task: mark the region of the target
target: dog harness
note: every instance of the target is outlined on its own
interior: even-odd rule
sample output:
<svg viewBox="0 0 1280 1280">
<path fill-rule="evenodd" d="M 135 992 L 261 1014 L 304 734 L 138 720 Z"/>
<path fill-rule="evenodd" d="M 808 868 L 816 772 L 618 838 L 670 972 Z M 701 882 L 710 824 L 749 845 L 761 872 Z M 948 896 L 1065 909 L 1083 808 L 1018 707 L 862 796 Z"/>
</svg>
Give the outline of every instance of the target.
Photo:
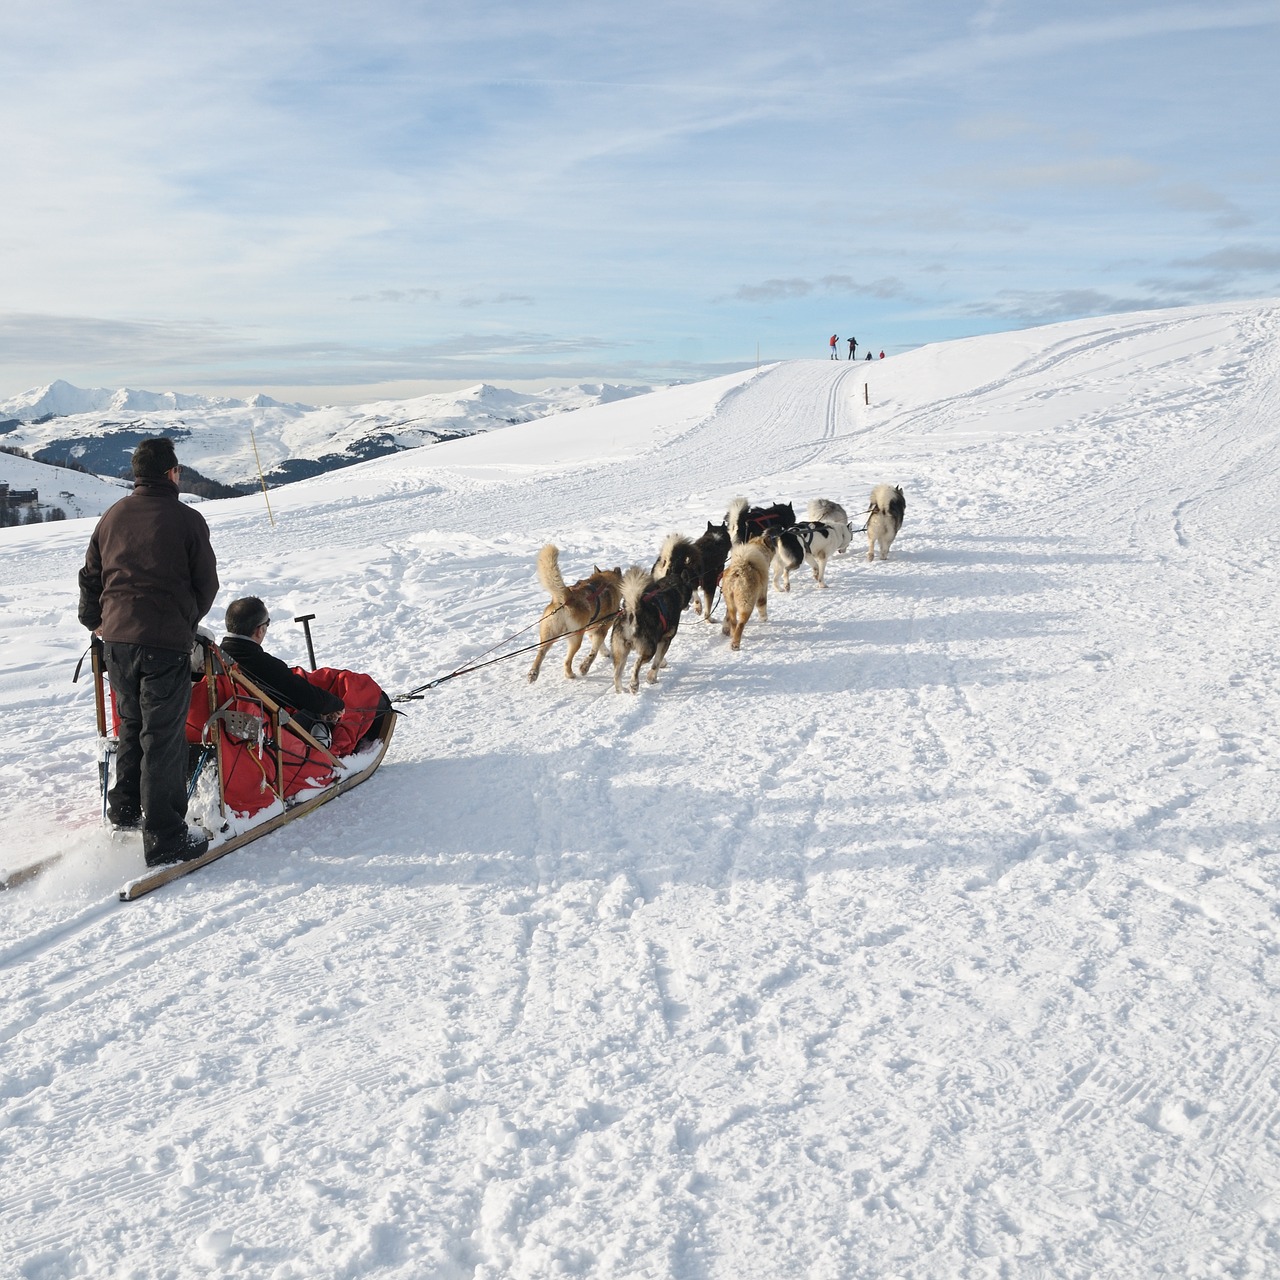
<svg viewBox="0 0 1280 1280">
<path fill-rule="evenodd" d="M 587 627 L 593 625 L 601 615 L 601 600 L 606 590 L 605 584 L 598 583 L 594 584 L 589 583 L 583 588 L 592 600 L 593 608 L 592 615 Z"/>
<path fill-rule="evenodd" d="M 641 600 L 653 607 L 661 619 L 664 636 L 673 630 L 673 622 L 669 619 L 667 611 L 663 603 L 665 597 L 669 608 L 670 600 L 669 592 L 665 590 L 653 590 L 642 595 Z"/>
</svg>

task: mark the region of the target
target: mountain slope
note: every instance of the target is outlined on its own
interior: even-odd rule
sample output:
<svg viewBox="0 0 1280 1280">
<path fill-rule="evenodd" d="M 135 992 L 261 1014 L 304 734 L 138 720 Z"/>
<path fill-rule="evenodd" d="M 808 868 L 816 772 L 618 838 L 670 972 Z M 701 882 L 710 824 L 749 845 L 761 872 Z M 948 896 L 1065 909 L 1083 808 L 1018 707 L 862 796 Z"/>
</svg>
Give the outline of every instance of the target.
<svg viewBox="0 0 1280 1280">
<path fill-rule="evenodd" d="M 647 388 L 592 384 L 551 388 L 534 395 L 482 384 L 460 391 L 344 407 L 317 408 L 300 404 L 282 404 L 260 394 L 246 400 L 120 389 L 84 389 L 59 381 L 0 402 L 0 439 L 42 461 L 70 459 L 109 477 L 128 470 L 129 456 L 140 438 L 161 433 L 178 440 L 183 461 L 203 475 L 226 484 L 256 483 L 260 465 L 270 484 L 283 484 L 387 454 L 642 394 Z"/>
<path fill-rule="evenodd" d="M 598 564 L 649 563 L 668 529 L 699 532 L 732 498 L 838 498 L 853 513 L 881 479 L 904 485 L 907 522 L 888 563 L 838 557 L 821 592 L 801 573 L 732 654 L 718 630 L 687 614 L 656 687 L 616 696 L 607 670 L 566 683 L 554 651 L 537 685 L 523 681 L 529 655 L 446 682 L 408 707 L 389 761 L 370 784 L 311 818 L 133 907 L 104 897 L 139 859 L 96 829 L 91 710 L 66 675 L 82 645 L 71 588 L 90 522 L 16 531 L 0 567 L 1 778 L 11 800 L 9 858 L 66 846 L 62 873 L 0 901 L 5 1188 L 0 1190 L 0 1250 L 28 1275 L 100 1269 L 160 1278 L 197 1267 L 268 1275 L 801 1277 L 1268 1274 L 1280 1177 L 1274 1042 L 1280 693 L 1275 650 L 1280 305 L 1260 304 L 1111 318 L 933 347 L 870 366 L 799 361 L 379 460 L 280 490 L 274 531 L 253 498 L 207 504 L 228 599 L 251 590 L 271 601 L 277 650 L 303 658 L 293 614 L 312 611 L 320 660 L 372 670 L 393 690 L 449 673 L 536 621 L 545 600 L 532 575 L 538 547 L 554 539 L 570 579 Z"/>
</svg>

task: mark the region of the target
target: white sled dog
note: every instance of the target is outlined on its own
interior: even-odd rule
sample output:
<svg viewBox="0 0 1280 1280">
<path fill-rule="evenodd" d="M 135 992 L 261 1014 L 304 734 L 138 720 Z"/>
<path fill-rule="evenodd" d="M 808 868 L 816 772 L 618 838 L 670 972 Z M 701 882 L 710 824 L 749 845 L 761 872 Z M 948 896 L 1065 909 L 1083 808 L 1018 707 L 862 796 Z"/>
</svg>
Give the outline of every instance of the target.
<svg viewBox="0 0 1280 1280">
<path fill-rule="evenodd" d="M 874 561 L 877 544 L 880 549 L 880 559 L 887 559 L 890 548 L 902 525 L 905 512 L 905 498 L 901 487 L 879 484 L 872 490 L 868 512 L 867 531 L 868 543 L 867 561 Z"/>
<path fill-rule="evenodd" d="M 579 675 L 586 675 L 600 650 L 619 608 L 622 577 L 620 569 L 604 570 L 595 567 L 590 576 L 569 587 L 564 583 L 558 563 L 558 547 L 548 543 L 540 550 L 536 569 L 539 582 L 551 597 L 540 620 L 540 644 L 528 674 L 528 682 L 536 682 L 546 654 L 558 638 L 568 635 L 568 649 L 564 664 L 565 678 L 574 679 L 573 661 L 587 636 L 591 637 L 591 648 L 579 668 Z"/>
<path fill-rule="evenodd" d="M 774 587 L 790 592 L 790 573 L 806 562 L 810 564 L 817 586 L 826 588 L 825 571 L 828 557 L 847 548 L 851 539 L 851 534 L 847 523 L 829 523 L 807 520 L 778 533 L 772 563 L 772 580 Z"/>
<path fill-rule="evenodd" d="M 722 629 L 723 633 L 730 636 L 732 650 L 739 650 L 743 630 L 754 608 L 762 621 L 768 621 L 767 596 L 772 548 L 768 539 L 758 536 L 734 547 L 731 553 L 721 581 L 721 591 L 725 605 L 726 615 Z"/>
</svg>

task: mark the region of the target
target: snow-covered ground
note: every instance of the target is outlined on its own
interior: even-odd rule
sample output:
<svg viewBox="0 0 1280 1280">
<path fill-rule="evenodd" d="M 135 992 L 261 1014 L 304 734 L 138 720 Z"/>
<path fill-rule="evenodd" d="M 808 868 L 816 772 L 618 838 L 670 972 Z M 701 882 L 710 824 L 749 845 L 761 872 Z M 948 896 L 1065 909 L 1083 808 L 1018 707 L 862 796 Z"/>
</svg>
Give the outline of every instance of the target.
<svg viewBox="0 0 1280 1280">
<path fill-rule="evenodd" d="M 536 686 L 525 683 L 528 655 L 452 680 L 412 703 L 375 778 L 318 813 L 132 905 L 111 896 L 142 859 L 98 829 L 91 700 L 69 677 L 86 638 L 74 619 L 76 575 L 90 521 L 0 534 L 0 766 L 9 864 L 65 848 L 59 869 L 0 898 L 0 1268 L 12 1276 L 513 1277 L 1002 1277 L 1275 1276 L 1280 1265 L 1280 689 L 1276 656 L 1280 490 L 1280 303 L 1131 315 L 946 344 L 870 365 L 807 360 L 607 405 L 382 460 L 278 492 L 272 531 L 259 498 L 206 505 L 225 583 L 215 613 L 249 590 L 270 601 L 275 651 L 305 659 L 293 615 L 312 611 L 320 660 L 369 670 L 394 692 L 450 672 L 536 620 L 544 600 L 532 573 L 538 547 L 553 539 L 571 580 L 598 564 L 649 563 L 668 530 L 699 533 L 736 495 L 863 506 L 873 482 L 902 483 L 907 521 L 889 562 L 837 558 L 822 592 L 802 572 L 732 654 L 720 631 L 687 614 L 658 684 L 617 696 L 606 667 L 566 683 L 554 653 Z"/>
<path fill-rule="evenodd" d="M 205 476 L 229 484 L 256 481 L 260 473 L 300 460 L 367 458 L 394 449 L 405 449 L 644 394 L 648 387 L 590 384 L 550 387 L 534 394 L 482 383 L 460 391 L 348 406 L 317 407 L 281 403 L 260 394 L 247 400 L 120 389 L 85 389 L 60 381 L 0 401 L 0 442 L 32 454 L 49 449 L 108 476 L 126 470 L 137 439 L 149 434 L 170 434 L 178 440 L 181 460 Z M 7 465 L 0 454 L 0 480 Z"/>
</svg>

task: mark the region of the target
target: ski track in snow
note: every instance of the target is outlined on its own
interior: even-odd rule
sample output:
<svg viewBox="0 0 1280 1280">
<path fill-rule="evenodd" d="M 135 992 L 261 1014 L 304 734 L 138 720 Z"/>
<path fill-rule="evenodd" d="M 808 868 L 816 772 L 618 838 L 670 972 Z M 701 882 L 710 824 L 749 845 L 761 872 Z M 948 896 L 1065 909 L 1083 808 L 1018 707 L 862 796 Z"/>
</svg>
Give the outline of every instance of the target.
<svg viewBox="0 0 1280 1280">
<path fill-rule="evenodd" d="M 320 660 L 372 671 L 394 692 L 448 673 L 535 622 L 544 603 L 532 562 L 549 539 L 570 582 L 596 565 L 650 564 L 668 530 L 698 534 L 739 493 L 757 502 L 833 497 L 856 513 L 878 480 L 903 484 L 907 519 L 888 563 L 866 563 L 863 536 L 829 566 L 825 593 L 803 569 L 746 629 L 741 652 L 689 611 L 656 685 L 615 696 L 607 650 L 586 679 L 564 681 L 559 646 L 530 687 L 527 654 L 443 684 L 409 707 L 379 774 L 331 806 L 133 905 L 110 896 L 138 864 L 137 843 L 100 833 L 89 693 L 67 681 L 85 640 L 74 619 L 75 578 L 91 523 L 8 531 L 0 573 L 0 769 L 11 821 L 6 866 L 65 849 L 60 866 L 0 902 L 0 1275 L 314 1276 L 1075 1277 L 1274 1275 L 1280 1225 L 1280 1057 L 1274 1011 L 1279 965 L 1275 514 L 1280 504 L 1280 307 L 1258 304 L 1097 320 L 928 348 L 883 363 L 797 362 L 568 416 L 601 436 L 558 436 L 558 418 L 404 455 L 276 492 L 277 530 L 250 499 L 208 506 L 227 601 L 250 590 L 272 603 L 274 648 L 303 660 L 293 613 L 313 612 Z"/>
</svg>

